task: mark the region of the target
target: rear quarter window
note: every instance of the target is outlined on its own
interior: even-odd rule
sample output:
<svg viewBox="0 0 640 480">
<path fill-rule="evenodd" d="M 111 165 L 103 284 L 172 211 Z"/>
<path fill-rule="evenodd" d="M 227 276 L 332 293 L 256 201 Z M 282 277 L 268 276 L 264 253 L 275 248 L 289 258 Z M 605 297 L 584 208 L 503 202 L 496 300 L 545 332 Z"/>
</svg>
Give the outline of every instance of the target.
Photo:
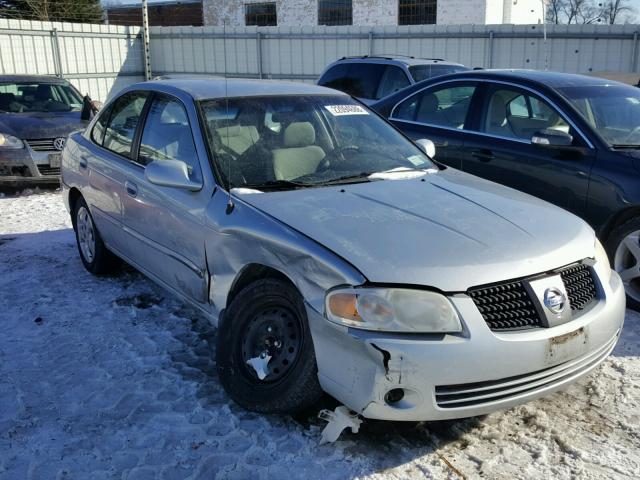
<svg viewBox="0 0 640 480">
<path fill-rule="evenodd" d="M 338 64 L 328 69 L 322 76 L 318 82 L 319 86 L 324 86 L 329 88 L 333 88 L 341 91 L 345 91 L 344 89 L 346 85 L 346 80 L 350 64 Z"/>
</svg>

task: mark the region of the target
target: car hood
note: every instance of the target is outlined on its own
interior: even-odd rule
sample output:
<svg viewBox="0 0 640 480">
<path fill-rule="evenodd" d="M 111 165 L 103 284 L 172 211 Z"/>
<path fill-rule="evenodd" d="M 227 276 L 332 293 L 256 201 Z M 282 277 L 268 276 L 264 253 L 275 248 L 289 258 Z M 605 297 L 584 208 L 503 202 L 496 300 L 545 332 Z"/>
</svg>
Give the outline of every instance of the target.
<svg viewBox="0 0 640 480">
<path fill-rule="evenodd" d="M 557 207 L 533 197 L 452 169 L 448 169 L 419 179 L 378 181 L 344 186 L 241 195 L 244 201 L 313 239 L 355 266 L 370 282 L 392 284 L 410 284 L 430 286 L 449 292 L 464 291 L 471 287 L 545 272 L 594 255 L 595 233 L 584 221 Z"/>
<path fill-rule="evenodd" d="M 0 113 L 0 133 L 6 133 L 17 137 L 21 139 L 37 139 L 61 137 L 66 137 L 72 131 L 85 128 L 88 122 L 81 120 L 81 112 L 32 112 L 30 113 Z"/>
</svg>

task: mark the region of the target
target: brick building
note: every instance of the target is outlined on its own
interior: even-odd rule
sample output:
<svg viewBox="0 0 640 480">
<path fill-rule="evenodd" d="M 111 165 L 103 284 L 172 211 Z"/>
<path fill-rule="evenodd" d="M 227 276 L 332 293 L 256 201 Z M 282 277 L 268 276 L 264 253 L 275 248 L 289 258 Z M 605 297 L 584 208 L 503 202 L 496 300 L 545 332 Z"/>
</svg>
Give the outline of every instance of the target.
<svg viewBox="0 0 640 480">
<path fill-rule="evenodd" d="M 179 1 L 157 2 L 148 4 L 149 22 L 150 26 L 203 26 L 203 9 L 202 0 L 181 0 Z M 138 26 L 142 25 L 142 11 L 140 2 L 133 4 L 128 4 L 106 5 L 104 8 L 107 23 L 115 25 L 129 25 Z"/>
<path fill-rule="evenodd" d="M 438 24 L 536 24 L 542 22 L 543 13 L 542 0 L 203 0 L 204 25 L 220 26 L 226 21 L 228 26 L 273 26 L 344 25 L 367 26 Z"/>
</svg>

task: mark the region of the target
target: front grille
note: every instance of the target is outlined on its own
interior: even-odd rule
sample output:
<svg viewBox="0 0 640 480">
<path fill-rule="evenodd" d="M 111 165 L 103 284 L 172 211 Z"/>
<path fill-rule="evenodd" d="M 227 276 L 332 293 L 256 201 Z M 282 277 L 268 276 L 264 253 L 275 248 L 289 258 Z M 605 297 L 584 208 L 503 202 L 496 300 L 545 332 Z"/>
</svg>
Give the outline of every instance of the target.
<svg viewBox="0 0 640 480">
<path fill-rule="evenodd" d="M 468 292 L 490 329 L 496 331 L 512 330 L 538 327 L 542 326 L 541 320 L 534 303 L 526 289 L 523 279 L 494 285 L 472 288 Z M 568 295 L 574 318 L 596 301 L 596 288 L 591 267 L 583 263 L 577 263 L 550 273 L 560 275 Z"/>
<path fill-rule="evenodd" d="M 491 330 L 501 330 L 516 329 L 539 326 L 540 320 L 535 307 L 521 280 L 479 289 L 473 289 L 468 292 Z"/>
<path fill-rule="evenodd" d="M 494 404 L 501 401 L 508 401 L 533 395 L 570 381 L 594 368 L 607 357 L 615 346 L 619 331 L 606 344 L 594 351 L 576 359 L 555 366 L 529 373 L 495 380 L 454 385 L 436 386 L 435 391 L 436 402 L 439 408 L 448 409 L 470 407 L 480 407 Z"/>
<path fill-rule="evenodd" d="M 575 313 L 583 310 L 590 305 L 596 299 L 596 288 L 590 268 L 586 265 L 582 264 L 576 264 L 561 270 L 560 273 L 562 279 L 570 301 L 571 309 Z"/>
<path fill-rule="evenodd" d="M 26 142 L 32 150 L 37 151 L 57 151 L 53 144 L 55 139 L 53 138 L 46 139 L 30 139 L 26 140 Z"/>
<path fill-rule="evenodd" d="M 37 165 L 38 171 L 39 171 L 41 175 L 60 175 L 60 168 L 58 167 L 49 167 L 51 166 L 44 164 L 46 165 Z"/>
</svg>

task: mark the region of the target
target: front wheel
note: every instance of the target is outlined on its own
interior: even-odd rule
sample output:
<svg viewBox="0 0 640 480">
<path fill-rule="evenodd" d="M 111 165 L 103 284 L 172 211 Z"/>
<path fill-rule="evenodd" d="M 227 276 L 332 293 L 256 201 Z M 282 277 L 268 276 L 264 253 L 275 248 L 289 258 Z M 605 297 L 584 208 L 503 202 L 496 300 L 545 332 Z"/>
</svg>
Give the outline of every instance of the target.
<svg viewBox="0 0 640 480">
<path fill-rule="evenodd" d="M 217 352 L 217 364 L 221 383 L 229 395 L 236 403 L 249 410 L 264 413 L 295 413 L 307 409 L 319 401 L 323 394 L 319 383 L 316 361 L 304 304 L 301 296 L 291 284 L 277 279 L 263 279 L 250 284 L 236 296 L 225 313 L 218 333 Z"/>
<path fill-rule="evenodd" d="M 607 241 L 607 250 L 612 263 L 612 268 L 618 272 L 624 284 L 627 297 L 627 305 L 632 308 L 640 311 L 640 218 L 636 218 L 627 222 L 613 230 Z"/>
<path fill-rule="evenodd" d="M 94 223 L 90 211 L 85 201 L 81 196 L 76 203 L 73 217 L 78 250 L 84 267 L 90 272 L 97 275 L 111 272 L 117 264 L 117 258 L 106 248 Z"/>
</svg>

